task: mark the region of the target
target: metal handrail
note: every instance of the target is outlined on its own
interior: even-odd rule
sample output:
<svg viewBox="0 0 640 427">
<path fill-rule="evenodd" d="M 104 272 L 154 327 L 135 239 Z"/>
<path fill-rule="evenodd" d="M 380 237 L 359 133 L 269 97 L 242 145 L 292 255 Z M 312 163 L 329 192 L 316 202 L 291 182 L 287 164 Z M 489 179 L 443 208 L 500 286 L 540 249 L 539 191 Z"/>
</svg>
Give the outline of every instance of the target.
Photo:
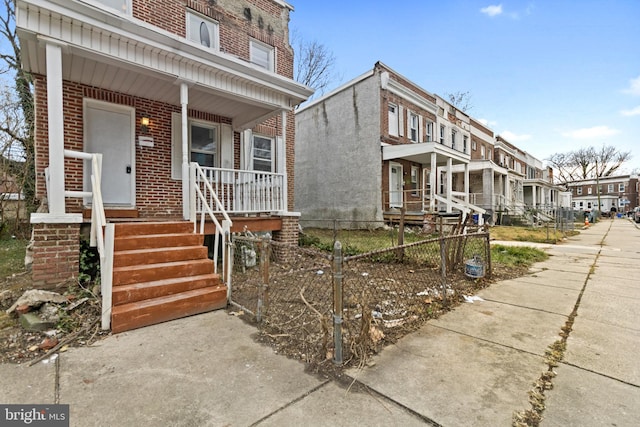
<svg viewBox="0 0 640 427">
<path fill-rule="evenodd" d="M 231 227 L 233 223 L 206 176 L 200 165 L 192 161 L 190 169 L 190 184 L 192 189 L 190 199 L 190 210 L 191 220 L 194 224 L 194 233 L 197 228 L 197 205 L 199 201 L 200 208 L 200 233 L 204 233 L 205 217 L 208 216 L 215 225 L 216 231 L 214 238 L 214 272 L 217 273 L 217 263 L 218 249 L 220 245 L 220 237 L 222 237 L 222 260 L 223 270 L 222 277 L 227 286 L 227 296 L 230 297 L 231 285 L 231 267 L 227 264 L 231 261 L 230 233 Z M 208 193 L 216 209 L 223 216 L 222 225 L 216 217 L 207 197 Z M 198 184 L 201 182 L 204 187 L 204 193 Z"/>
</svg>

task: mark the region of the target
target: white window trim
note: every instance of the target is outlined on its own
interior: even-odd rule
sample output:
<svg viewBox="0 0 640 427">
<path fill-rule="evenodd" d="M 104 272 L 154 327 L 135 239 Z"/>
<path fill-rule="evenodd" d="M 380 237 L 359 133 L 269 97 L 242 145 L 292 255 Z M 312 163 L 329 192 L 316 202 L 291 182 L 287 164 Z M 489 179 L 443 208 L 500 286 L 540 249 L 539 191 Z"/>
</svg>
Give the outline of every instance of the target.
<svg viewBox="0 0 640 427">
<path fill-rule="evenodd" d="M 409 111 L 408 118 L 408 138 L 413 142 L 420 142 L 419 123 L 419 116 L 413 112 Z M 415 122 L 415 127 L 413 126 Z"/>
<path fill-rule="evenodd" d="M 255 162 L 256 158 L 255 153 L 255 138 L 259 138 L 271 141 L 271 157 L 270 161 L 271 163 L 271 167 L 269 171 L 260 171 L 263 172 L 276 172 L 277 168 L 276 160 L 277 156 L 277 149 L 276 138 L 254 133 L 251 137 L 250 163 L 250 169 L 256 171 L 255 166 Z M 265 159 L 259 159 L 264 160 Z"/>
<path fill-rule="evenodd" d="M 178 113 L 172 113 L 171 148 L 171 179 L 182 181 L 182 156 L 181 115 Z M 215 162 L 214 167 L 220 167 L 220 165 L 223 153 L 222 128 L 227 126 L 216 122 L 212 122 L 189 118 L 187 123 L 188 129 L 188 140 L 187 145 L 189 153 L 187 157 L 190 164 L 191 160 L 191 154 L 192 150 L 191 139 L 191 126 L 194 124 L 216 129 L 216 141 Z M 230 137 L 232 138 L 232 132 Z"/>
<path fill-rule="evenodd" d="M 216 21 L 206 16 L 189 9 L 186 13 L 186 38 L 190 41 L 205 49 L 210 50 L 219 51 L 219 23 Z M 192 39 L 190 36 L 192 28 L 191 17 L 194 17 L 202 20 L 213 33 L 212 38 L 212 46 L 207 47 L 207 46 L 202 44 L 201 41 Z"/>
<path fill-rule="evenodd" d="M 619 187 L 618 190 L 620 192 L 624 192 L 625 190 L 625 185 L 626 184 L 622 183 L 617 186 Z"/>
<path fill-rule="evenodd" d="M 116 8 L 113 8 L 105 4 L 105 2 L 100 0 L 90 0 L 90 3 L 96 3 L 100 8 L 105 7 L 109 9 L 111 11 L 115 11 L 124 15 L 132 16 L 132 0 L 123 0 L 122 2 L 125 7 L 125 10 Z"/>
<path fill-rule="evenodd" d="M 258 67 L 266 69 L 274 73 L 275 67 L 275 48 L 272 46 L 255 39 L 250 39 L 250 62 Z M 266 67 L 259 63 L 254 60 L 254 52 L 258 50 L 263 52 L 266 52 L 268 57 L 267 60 L 268 63 Z"/>
<path fill-rule="evenodd" d="M 388 131 L 390 136 L 399 136 L 398 115 L 399 114 L 397 105 L 389 102 L 388 107 Z M 392 113 L 391 110 L 392 107 L 394 110 Z"/>
</svg>

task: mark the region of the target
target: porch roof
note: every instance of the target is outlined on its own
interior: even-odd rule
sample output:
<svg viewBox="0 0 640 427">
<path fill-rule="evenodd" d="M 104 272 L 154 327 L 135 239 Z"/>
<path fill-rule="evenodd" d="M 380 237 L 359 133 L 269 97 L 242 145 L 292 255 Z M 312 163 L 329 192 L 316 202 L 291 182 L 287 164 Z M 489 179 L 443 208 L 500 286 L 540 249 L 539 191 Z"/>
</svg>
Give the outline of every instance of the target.
<svg viewBox="0 0 640 427">
<path fill-rule="evenodd" d="M 383 160 L 387 160 L 402 159 L 422 164 L 430 164 L 432 152 L 436 154 L 436 166 L 446 165 L 449 158 L 452 158 L 452 164 L 465 164 L 470 162 L 470 155 L 453 149 L 445 145 L 434 142 L 424 142 L 426 143 L 402 144 L 394 145 L 382 144 L 382 152 Z"/>
<path fill-rule="evenodd" d="M 78 1 L 62 0 L 18 0 L 16 10 L 16 26 L 21 45 L 23 68 L 32 73 L 46 75 L 45 45 L 51 43 L 62 46 L 62 65 L 63 79 L 175 105 L 180 105 L 180 82 L 189 84 L 189 108 L 231 118 L 235 130 L 246 129 L 284 110 L 290 110 L 314 93 L 311 89 L 288 78 L 260 68 L 232 55 L 206 49 L 193 42 L 129 16 Z"/>
</svg>

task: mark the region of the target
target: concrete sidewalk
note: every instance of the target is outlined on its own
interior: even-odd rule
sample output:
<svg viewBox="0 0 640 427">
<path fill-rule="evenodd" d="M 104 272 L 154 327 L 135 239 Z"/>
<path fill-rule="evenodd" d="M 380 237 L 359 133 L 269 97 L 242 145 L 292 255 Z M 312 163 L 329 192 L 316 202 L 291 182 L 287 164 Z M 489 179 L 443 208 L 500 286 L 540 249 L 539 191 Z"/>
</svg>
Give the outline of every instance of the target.
<svg viewBox="0 0 640 427">
<path fill-rule="evenodd" d="M 415 425 L 476 426 L 510 426 L 513 412 L 529 409 L 528 392 L 547 366 L 544 355 L 549 345 L 560 339 L 561 329 L 577 309 L 563 362 L 557 367 L 553 390 L 548 391 L 542 425 L 636 425 L 640 415 L 640 364 L 636 361 L 640 348 L 637 306 L 640 301 L 640 230 L 624 218 L 599 222 L 565 244 L 546 249 L 552 256 L 523 278 L 496 283 L 478 294 L 484 300 L 462 305 L 382 351 L 368 368 L 347 371 L 357 382 L 349 389 L 330 380 L 307 374 L 302 364 L 279 355 L 253 341 L 254 328 L 223 311 L 204 314 L 109 337 L 91 347 L 71 349 L 53 360 L 30 367 L 23 365 L 0 365 L 0 403 L 69 403 L 71 426 L 284 426 L 305 424 L 315 426 L 411 426 Z"/>
</svg>

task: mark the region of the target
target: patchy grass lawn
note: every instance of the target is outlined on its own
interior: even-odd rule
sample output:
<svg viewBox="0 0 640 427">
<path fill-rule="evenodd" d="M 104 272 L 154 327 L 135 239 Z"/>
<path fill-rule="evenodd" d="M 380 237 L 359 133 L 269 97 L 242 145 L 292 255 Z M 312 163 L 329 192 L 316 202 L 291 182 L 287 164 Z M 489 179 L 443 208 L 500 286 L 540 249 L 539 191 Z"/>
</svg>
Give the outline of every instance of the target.
<svg viewBox="0 0 640 427">
<path fill-rule="evenodd" d="M 563 240 L 563 238 L 579 234 L 579 231 L 568 231 L 562 232 L 551 227 L 540 227 L 536 228 L 516 226 L 492 226 L 489 230 L 491 239 L 498 240 L 535 242 L 540 243 L 557 243 Z"/>
<path fill-rule="evenodd" d="M 389 248 L 398 245 L 398 230 L 394 228 L 389 229 L 361 230 L 338 230 L 336 234 L 335 238 L 342 243 L 343 251 L 344 255 L 353 255 L 380 249 Z M 333 250 L 334 234 L 333 229 L 305 228 L 300 237 L 300 244 L 303 246 L 312 246 L 329 252 Z M 433 237 L 433 235 L 421 233 L 411 232 L 407 229 L 405 229 L 404 244 L 428 239 Z"/>
<path fill-rule="evenodd" d="M 492 263 L 500 264 L 506 267 L 528 267 L 535 263 L 548 259 L 549 255 L 540 249 L 522 246 L 505 246 L 497 244 L 499 245 L 491 245 L 491 257 Z"/>
<path fill-rule="evenodd" d="M 25 269 L 24 267 L 25 251 L 29 240 L 25 240 L 16 238 L 0 238 L 0 282 L 1 280 L 14 274 L 22 273 Z"/>
</svg>

